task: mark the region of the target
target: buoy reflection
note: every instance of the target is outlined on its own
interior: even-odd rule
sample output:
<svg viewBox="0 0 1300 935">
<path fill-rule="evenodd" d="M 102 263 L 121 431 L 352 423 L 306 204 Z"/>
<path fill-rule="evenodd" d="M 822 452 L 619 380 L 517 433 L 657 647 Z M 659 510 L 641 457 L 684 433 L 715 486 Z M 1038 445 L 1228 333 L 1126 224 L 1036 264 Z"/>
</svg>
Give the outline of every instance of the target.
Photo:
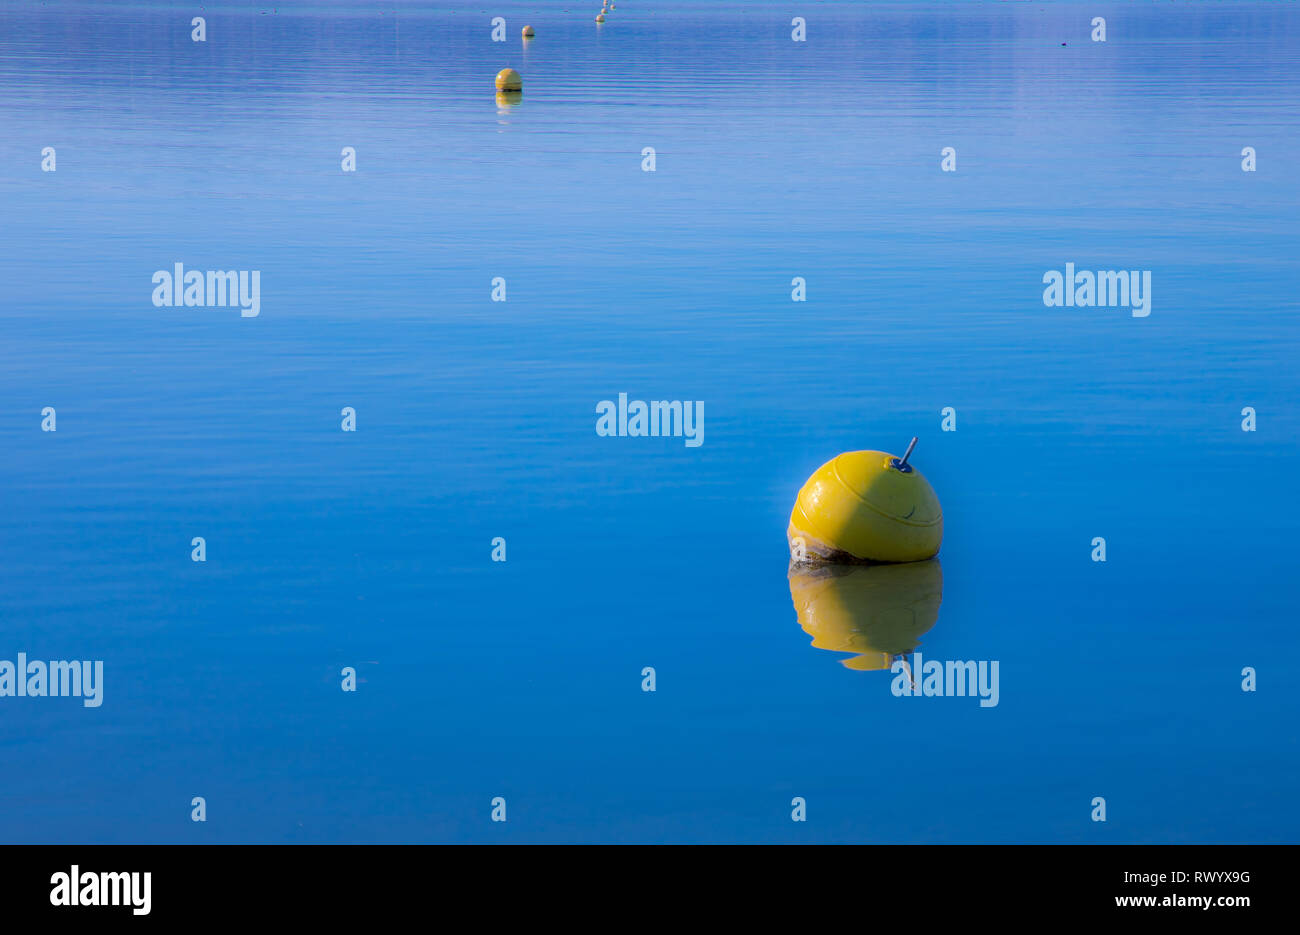
<svg viewBox="0 0 1300 935">
<path fill-rule="evenodd" d="M 800 627 L 812 637 L 812 645 L 818 649 L 857 654 L 841 663 L 853 670 L 888 670 L 895 659 L 908 655 L 920 645 L 922 636 L 936 624 L 942 599 L 942 569 L 937 558 L 922 562 L 877 566 L 791 564 L 788 575 L 792 598 Z"/>
</svg>

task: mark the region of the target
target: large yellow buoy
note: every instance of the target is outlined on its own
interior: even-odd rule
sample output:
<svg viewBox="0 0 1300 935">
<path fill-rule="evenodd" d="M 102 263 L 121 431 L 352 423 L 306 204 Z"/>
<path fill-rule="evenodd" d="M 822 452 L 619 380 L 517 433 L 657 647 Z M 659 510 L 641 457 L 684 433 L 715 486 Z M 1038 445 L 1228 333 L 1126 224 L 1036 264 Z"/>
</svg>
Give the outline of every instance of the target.
<svg viewBox="0 0 1300 935">
<path fill-rule="evenodd" d="M 914 437 L 902 459 L 881 451 L 869 450 L 843 453 L 820 467 L 806 482 L 797 497 L 786 532 L 794 561 L 850 563 L 894 563 L 924 561 L 938 554 L 943 534 L 942 510 L 934 490 L 919 471 L 907 462 L 917 441 Z"/>
<path fill-rule="evenodd" d="M 841 662 L 854 670 L 888 670 L 895 659 L 913 652 L 920 643 L 920 638 L 936 624 L 942 599 L 942 569 L 937 559 L 923 562 L 877 566 L 809 565 L 791 564 L 789 572 L 790 591 L 799 624 L 812 639 L 812 646 L 824 650 L 858 654 Z"/>
<path fill-rule="evenodd" d="M 522 79 L 518 72 L 511 68 L 505 68 L 498 73 L 495 80 L 496 89 L 503 91 L 522 91 Z"/>
<path fill-rule="evenodd" d="M 534 29 L 531 25 L 525 25 L 522 30 L 522 34 L 523 38 L 533 38 L 535 34 Z"/>
</svg>

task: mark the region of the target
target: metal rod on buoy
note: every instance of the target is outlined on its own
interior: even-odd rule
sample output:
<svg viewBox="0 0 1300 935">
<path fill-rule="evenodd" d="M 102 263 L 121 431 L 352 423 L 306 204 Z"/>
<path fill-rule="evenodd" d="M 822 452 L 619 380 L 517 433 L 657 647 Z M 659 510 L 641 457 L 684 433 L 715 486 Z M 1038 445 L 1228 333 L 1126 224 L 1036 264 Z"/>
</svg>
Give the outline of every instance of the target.
<svg viewBox="0 0 1300 935">
<path fill-rule="evenodd" d="M 898 462 L 900 468 L 905 467 L 910 456 L 918 441 L 918 437 L 913 437 L 902 459 Z"/>
</svg>

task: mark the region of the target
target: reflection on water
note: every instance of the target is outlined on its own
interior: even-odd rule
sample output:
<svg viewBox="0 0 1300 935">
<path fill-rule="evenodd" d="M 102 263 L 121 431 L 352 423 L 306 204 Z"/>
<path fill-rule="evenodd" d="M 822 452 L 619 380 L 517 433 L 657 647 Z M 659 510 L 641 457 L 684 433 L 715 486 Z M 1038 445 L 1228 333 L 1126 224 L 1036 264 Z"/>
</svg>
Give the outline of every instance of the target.
<svg viewBox="0 0 1300 935">
<path fill-rule="evenodd" d="M 1294 697 L 1276 687 L 1300 682 L 1293 575 L 1300 515 L 1293 489 L 1300 432 L 1300 318 L 1295 257 L 1300 22 L 1288 3 L 1125 5 L 1108 44 L 1090 42 L 1079 5 L 889 1 L 820 3 L 801 44 L 777 5 L 732 0 L 629 2 L 598 32 L 594 5 L 535 4 L 485 12 L 448 0 L 279 4 L 278 13 L 224 2 L 200 44 L 173 2 L 0 4 L 0 444 L 0 658 L 104 659 L 104 705 L 93 710 L 0 697 L 0 841 L 676 841 L 1097 841 L 1084 805 L 1097 789 L 1124 805 L 1108 841 L 1295 841 L 1300 835 Z M 835 569 L 779 580 L 792 497 L 829 453 L 894 445 L 917 434 L 945 514 L 943 626 L 938 626 L 938 565 Z M 896 700 L 888 674 L 837 677 L 831 659 L 877 667 L 920 640 L 927 659 L 997 661 L 1011 677 L 997 707 Z M 711 423 L 703 445 L 595 434 L 596 403 L 624 390 L 634 397 L 704 400 Z M 1042 305 L 1042 275 L 1064 265 L 1153 271 L 1153 313 Z M 185 268 L 261 270 L 261 314 L 152 305 L 152 273 Z M 908 737 L 908 756 L 945 770 L 881 770 L 879 733 Z M 788 821 L 789 787 L 816 795 L 816 821 Z M 527 101 L 494 101 L 496 74 L 518 70 Z M 188 822 L 191 795 L 222 803 L 219 822 Z M 340 691 L 340 669 L 370 661 L 358 692 Z M 510 797 L 510 822 L 490 823 L 485 806 L 498 792 Z M 1241 692 L 1240 668 L 1260 665 L 1260 692 Z M 489 20 L 504 14 L 510 42 L 492 42 Z M 1238 430 L 1245 405 L 1259 410 L 1259 432 Z M 1092 537 L 1107 538 L 1108 563 L 1089 561 Z M 659 691 L 641 692 L 642 666 L 657 667 Z M 191 537 L 206 537 L 208 562 L 190 561 Z M 58 409 L 58 432 L 39 430 L 44 406 Z M 1240 171 L 1245 145 L 1259 151 L 1258 172 Z M 342 407 L 355 408 L 358 432 L 339 431 Z M 508 540 L 508 563 L 490 560 L 495 536 Z M 58 148 L 57 172 L 40 171 L 45 146 Z M 947 145 L 959 151 L 956 173 L 939 168 Z M 950 405 L 960 431 L 938 431 Z"/>
<path fill-rule="evenodd" d="M 934 559 L 924 562 L 871 566 L 812 565 L 792 563 L 789 570 L 790 591 L 800 626 L 813 638 L 812 645 L 819 649 L 857 654 L 842 661 L 847 668 L 864 671 L 888 669 L 895 658 L 911 653 L 937 621 L 942 598 L 943 577 L 940 561 Z"/>
</svg>

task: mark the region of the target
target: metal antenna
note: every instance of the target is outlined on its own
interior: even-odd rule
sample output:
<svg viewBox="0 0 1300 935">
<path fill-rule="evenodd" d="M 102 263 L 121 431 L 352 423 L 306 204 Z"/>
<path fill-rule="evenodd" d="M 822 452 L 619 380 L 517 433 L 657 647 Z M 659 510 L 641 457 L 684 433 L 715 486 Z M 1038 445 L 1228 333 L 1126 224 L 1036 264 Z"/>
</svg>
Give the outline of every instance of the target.
<svg viewBox="0 0 1300 935">
<path fill-rule="evenodd" d="M 903 457 L 898 463 L 900 469 L 907 466 L 907 462 L 918 441 L 918 437 L 913 437 Z"/>
</svg>

